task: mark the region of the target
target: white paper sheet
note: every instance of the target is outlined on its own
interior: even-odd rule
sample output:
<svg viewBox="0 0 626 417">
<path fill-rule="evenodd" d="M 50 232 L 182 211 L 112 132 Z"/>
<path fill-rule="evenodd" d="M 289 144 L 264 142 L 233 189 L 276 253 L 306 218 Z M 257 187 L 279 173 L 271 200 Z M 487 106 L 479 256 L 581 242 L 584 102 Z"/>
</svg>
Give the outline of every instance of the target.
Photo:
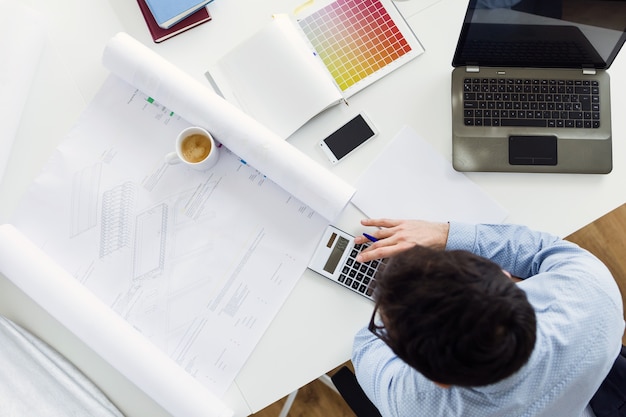
<svg viewBox="0 0 626 417">
<path fill-rule="evenodd" d="M 500 223 L 507 217 L 508 213 L 465 175 L 454 170 L 449 162 L 434 149 L 410 127 L 405 126 L 369 167 L 358 180 L 356 193 L 352 202 L 371 218 L 421 219 L 433 221 L 457 221 L 473 223 Z"/>
<path fill-rule="evenodd" d="M 43 49 L 45 37 L 45 27 L 43 17 L 33 10 L 17 2 L 0 0 L 0 16 L 3 16 L 3 22 L 0 26 L 0 112 L 2 119 L 0 126 L 0 181 L 4 173 L 10 153 L 19 125 L 22 112 L 27 99 L 31 84 Z"/>
<path fill-rule="evenodd" d="M 331 221 L 335 220 L 350 200 L 355 191 L 353 187 L 286 142 L 276 134 L 220 97 L 211 89 L 197 81 L 125 33 L 119 33 L 107 44 L 103 57 L 103 64 L 118 76 L 194 124 L 204 127 L 232 151 L 298 199 L 305 202 L 314 210 Z"/>
<path fill-rule="evenodd" d="M 0 225 L 0 272 L 34 300 L 54 318 L 60 322 L 123 375 L 142 389 L 166 410 L 176 417 L 227 417 L 233 414 L 224 403 L 211 393 L 196 380 L 134 329 L 129 323 L 123 320 L 16 229 L 10 225 Z"/>
<path fill-rule="evenodd" d="M 226 391 L 304 271 L 315 246 L 328 221 L 222 146 L 218 164 L 205 173 L 165 162 L 165 155 L 173 149 L 175 136 L 190 123 L 116 76 L 111 75 L 26 193 L 16 212 L 13 224 L 111 308 L 219 397 Z"/>
</svg>

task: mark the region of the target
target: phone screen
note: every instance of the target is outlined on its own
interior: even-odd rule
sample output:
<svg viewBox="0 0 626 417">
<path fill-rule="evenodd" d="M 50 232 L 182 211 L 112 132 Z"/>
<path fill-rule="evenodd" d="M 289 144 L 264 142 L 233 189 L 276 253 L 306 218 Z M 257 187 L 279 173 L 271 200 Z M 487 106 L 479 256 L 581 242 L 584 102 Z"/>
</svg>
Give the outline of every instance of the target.
<svg viewBox="0 0 626 417">
<path fill-rule="evenodd" d="M 365 118 L 362 114 L 359 114 L 327 137 L 320 144 L 325 151 L 333 163 L 336 163 L 366 141 L 375 136 L 376 132 L 369 122 Z M 328 155 L 329 150 L 332 155 Z"/>
</svg>

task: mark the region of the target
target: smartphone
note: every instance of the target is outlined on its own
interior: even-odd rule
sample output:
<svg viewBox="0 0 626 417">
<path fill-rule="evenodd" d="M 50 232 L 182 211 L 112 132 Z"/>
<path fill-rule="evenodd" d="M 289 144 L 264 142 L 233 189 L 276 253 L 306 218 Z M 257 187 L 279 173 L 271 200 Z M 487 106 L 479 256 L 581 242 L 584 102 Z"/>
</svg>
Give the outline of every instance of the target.
<svg viewBox="0 0 626 417">
<path fill-rule="evenodd" d="M 360 146 L 377 135 L 378 133 L 372 124 L 364 114 L 360 113 L 359 114 L 325 138 L 319 144 L 321 148 L 332 164 L 336 164 L 345 157 Z"/>
</svg>

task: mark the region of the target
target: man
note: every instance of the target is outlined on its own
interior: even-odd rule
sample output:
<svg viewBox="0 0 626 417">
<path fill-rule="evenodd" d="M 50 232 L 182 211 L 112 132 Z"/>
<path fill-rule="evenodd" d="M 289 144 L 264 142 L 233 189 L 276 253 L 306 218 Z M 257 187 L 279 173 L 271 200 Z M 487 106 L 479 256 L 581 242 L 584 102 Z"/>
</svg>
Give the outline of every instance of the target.
<svg viewBox="0 0 626 417">
<path fill-rule="evenodd" d="M 513 225 L 477 225 L 435 223 L 413 220 L 369 219 L 362 224 L 380 228 L 372 234 L 378 240 L 359 256 L 362 263 L 377 258 L 389 258 L 379 278 L 380 283 L 375 293 L 376 307 L 371 324 L 356 334 L 352 360 L 359 383 L 383 416 L 423 416 L 514 417 L 518 416 L 575 417 L 591 414 L 588 403 L 609 371 L 620 350 L 624 329 L 623 308 L 619 290 L 608 269 L 594 256 L 574 244 L 548 234 Z M 365 243 L 367 238 L 357 236 L 354 243 Z"/>
</svg>

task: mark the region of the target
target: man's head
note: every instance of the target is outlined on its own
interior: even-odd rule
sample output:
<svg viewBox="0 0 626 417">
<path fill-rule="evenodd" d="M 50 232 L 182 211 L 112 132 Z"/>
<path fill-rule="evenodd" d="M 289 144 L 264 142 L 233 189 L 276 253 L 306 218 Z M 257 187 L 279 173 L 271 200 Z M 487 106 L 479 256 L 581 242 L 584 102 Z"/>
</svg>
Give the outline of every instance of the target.
<svg viewBox="0 0 626 417">
<path fill-rule="evenodd" d="M 443 251 L 417 246 L 388 260 L 385 267 L 379 274 L 375 297 L 384 328 L 376 331 L 398 356 L 429 379 L 441 384 L 461 386 L 482 386 L 497 382 L 515 373 L 526 363 L 534 347 L 536 336 L 536 320 L 534 311 L 525 294 L 494 262 L 465 251 Z"/>
</svg>

